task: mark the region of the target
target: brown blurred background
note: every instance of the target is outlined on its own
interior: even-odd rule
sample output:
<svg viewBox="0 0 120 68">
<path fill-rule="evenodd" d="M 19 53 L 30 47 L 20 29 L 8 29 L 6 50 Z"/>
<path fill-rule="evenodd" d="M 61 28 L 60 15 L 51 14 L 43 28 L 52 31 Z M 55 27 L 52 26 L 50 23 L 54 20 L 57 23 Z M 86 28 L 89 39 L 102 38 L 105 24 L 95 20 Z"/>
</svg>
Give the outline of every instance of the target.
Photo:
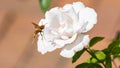
<svg viewBox="0 0 120 68">
<path fill-rule="evenodd" d="M 57 50 L 53 52 L 42 55 L 41 54 L 37 52 L 36 45 L 32 45 L 32 41 L 34 29 L 32 24 L 30 23 L 33 22 L 39 23 L 40 19 L 44 17 L 43 13 L 41 12 L 38 0 L 0 0 L 0 68 L 74 68 L 75 66 L 76 65 L 84 61 L 85 57 L 86 58 L 90 56 L 86 53 L 74 64 L 71 63 L 71 59 L 66 59 L 62 57 L 59 55 L 60 49 Z M 82 2 L 87 6 L 94 8 L 98 14 L 98 23 L 90 32 L 89 30 L 88 35 L 89 33 L 91 38 L 95 36 L 102 36 L 106 38 L 101 42 L 97 44 L 97 45 L 93 47 L 100 50 L 106 47 L 108 47 L 107 46 L 115 36 L 117 31 L 120 31 L 120 0 L 52 0 L 51 8 L 57 6 L 61 7 L 65 4 L 70 3 L 77 1 L 81 1 Z M 119 63 L 117 59 L 116 62 L 118 67 L 120 65 L 120 61 Z M 114 68 L 114 66 L 112 67 Z"/>
</svg>

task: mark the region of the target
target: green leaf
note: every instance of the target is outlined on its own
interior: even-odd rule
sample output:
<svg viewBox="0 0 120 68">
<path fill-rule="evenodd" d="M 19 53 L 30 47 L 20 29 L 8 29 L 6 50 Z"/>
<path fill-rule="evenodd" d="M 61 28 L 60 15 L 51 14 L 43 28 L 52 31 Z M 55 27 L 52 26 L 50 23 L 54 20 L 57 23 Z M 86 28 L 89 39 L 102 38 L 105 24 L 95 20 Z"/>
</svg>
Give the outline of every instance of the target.
<svg viewBox="0 0 120 68">
<path fill-rule="evenodd" d="M 78 65 L 74 68 L 101 68 L 103 67 L 98 64 L 90 63 L 83 63 Z"/>
<path fill-rule="evenodd" d="M 119 58 L 120 60 L 120 53 L 118 54 L 114 54 L 113 57 L 115 58 Z"/>
<path fill-rule="evenodd" d="M 94 59 L 96 58 L 91 57 L 89 58 L 84 62 L 87 63 L 98 63 L 98 60 Z"/>
<path fill-rule="evenodd" d="M 111 58 L 109 54 L 108 56 L 107 54 L 105 64 L 105 68 L 112 68 Z"/>
<path fill-rule="evenodd" d="M 48 9 L 50 5 L 51 1 L 51 0 L 39 0 L 39 2 L 41 9 L 43 12 L 44 14 Z"/>
<path fill-rule="evenodd" d="M 92 38 L 89 44 L 90 48 L 91 47 L 97 43 L 98 42 L 104 39 L 104 37 L 95 37 L 93 38 Z"/>
<path fill-rule="evenodd" d="M 109 49 L 107 48 L 103 49 L 102 52 L 104 52 L 106 54 L 110 54 Z"/>
<path fill-rule="evenodd" d="M 109 44 L 108 48 L 111 50 L 115 47 L 120 47 L 120 40 L 117 40 L 113 41 L 113 42 Z"/>
<path fill-rule="evenodd" d="M 104 52 L 99 51 L 95 53 L 96 57 L 101 61 L 105 60 L 106 56 L 104 53 Z"/>
<path fill-rule="evenodd" d="M 114 55 L 115 54 L 119 54 L 120 52 L 120 47 L 114 47 L 112 50 L 112 54 Z"/>
<path fill-rule="evenodd" d="M 85 51 L 85 47 L 83 50 L 76 52 L 76 53 L 72 58 L 72 63 L 76 62 L 79 58 Z"/>
<path fill-rule="evenodd" d="M 112 54 L 114 57 L 115 54 L 119 54 L 120 52 L 120 40 L 115 40 L 111 43 L 110 43 L 107 50 L 108 50 L 109 54 Z"/>
</svg>

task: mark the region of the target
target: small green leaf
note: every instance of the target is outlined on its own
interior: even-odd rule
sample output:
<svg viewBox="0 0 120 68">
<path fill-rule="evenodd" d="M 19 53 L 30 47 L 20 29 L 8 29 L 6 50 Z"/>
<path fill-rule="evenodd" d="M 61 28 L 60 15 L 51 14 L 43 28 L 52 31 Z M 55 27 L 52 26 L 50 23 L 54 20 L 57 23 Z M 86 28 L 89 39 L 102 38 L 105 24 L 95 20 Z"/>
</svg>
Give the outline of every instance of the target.
<svg viewBox="0 0 120 68">
<path fill-rule="evenodd" d="M 102 68 L 102 66 L 98 64 L 90 63 L 83 63 L 78 65 L 74 68 Z"/>
<path fill-rule="evenodd" d="M 105 68 L 112 68 L 111 58 L 109 54 L 108 56 L 107 54 L 105 64 Z"/>
<path fill-rule="evenodd" d="M 115 54 L 119 54 L 120 52 L 120 47 L 114 47 L 112 50 L 112 54 L 114 55 Z"/>
<path fill-rule="evenodd" d="M 118 54 L 114 54 L 113 57 L 115 58 L 119 58 L 120 60 L 120 53 Z"/>
<path fill-rule="evenodd" d="M 114 57 L 115 54 L 119 54 L 120 52 L 120 40 L 115 40 L 111 43 L 110 43 L 107 49 L 110 55 L 111 53 Z"/>
<path fill-rule="evenodd" d="M 111 50 L 115 47 L 120 47 L 120 40 L 117 40 L 113 41 L 113 42 L 109 44 L 108 48 Z"/>
<path fill-rule="evenodd" d="M 39 0 L 39 2 L 41 9 L 44 13 L 48 10 L 49 6 L 50 6 L 51 0 Z"/>
<path fill-rule="evenodd" d="M 101 61 L 105 60 L 106 56 L 103 52 L 99 51 L 95 53 L 96 57 Z"/>
<path fill-rule="evenodd" d="M 89 63 L 98 63 L 98 59 L 97 61 L 96 59 L 92 57 L 90 58 L 89 58 L 84 62 Z"/>
<path fill-rule="evenodd" d="M 91 47 L 97 43 L 98 42 L 104 39 L 104 37 L 95 37 L 93 38 L 92 38 L 89 44 L 90 46 Z"/>
<path fill-rule="evenodd" d="M 110 54 L 109 49 L 107 48 L 103 49 L 102 52 L 104 52 L 106 54 Z"/>
<path fill-rule="evenodd" d="M 76 62 L 79 58 L 85 51 L 85 47 L 83 50 L 76 52 L 76 53 L 72 58 L 72 63 Z"/>
</svg>

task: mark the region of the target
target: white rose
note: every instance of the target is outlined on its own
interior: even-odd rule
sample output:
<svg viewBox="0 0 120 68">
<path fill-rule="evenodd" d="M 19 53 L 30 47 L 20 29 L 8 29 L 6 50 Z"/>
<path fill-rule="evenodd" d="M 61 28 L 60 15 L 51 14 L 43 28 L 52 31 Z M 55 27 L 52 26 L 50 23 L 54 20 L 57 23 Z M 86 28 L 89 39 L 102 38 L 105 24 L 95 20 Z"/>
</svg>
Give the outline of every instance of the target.
<svg viewBox="0 0 120 68">
<path fill-rule="evenodd" d="M 63 48 L 60 54 L 60 55 L 64 57 L 69 58 L 74 57 L 72 56 L 76 53 L 75 52 L 82 50 L 87 44 L 88 46 L 89 40 L 89 35 L 82 34 L 90 30 L 94 25 L 95 23 L 96 25 L 97 19 L 97 15 L 95 11 L 91 8 L 87 7 L 85 7 L 83 3 L 79 2 L 76 2 L 72 4 L 68 4 L 66 5 L 62 8 L 57 7 L 50 9 L 52 10 L 47 11 L 45 15 L 45 19 L 42 19 L 39 23 L 39 25 L 43 25 L 44 23 L 45 27 L 43 30 L 43 36 L 39 35 L 38 40 L 38 51 L 42 53 L 42 54 L 46 54 L 45 53 L 53 51 L 58 48 Z"/>
</svg>

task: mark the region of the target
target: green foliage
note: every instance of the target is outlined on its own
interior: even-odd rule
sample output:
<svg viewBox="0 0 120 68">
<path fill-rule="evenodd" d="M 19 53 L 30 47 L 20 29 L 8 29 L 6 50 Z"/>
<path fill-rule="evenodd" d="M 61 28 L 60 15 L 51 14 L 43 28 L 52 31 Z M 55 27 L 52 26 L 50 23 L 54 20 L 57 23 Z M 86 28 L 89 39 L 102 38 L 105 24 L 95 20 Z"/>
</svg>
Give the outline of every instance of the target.
<svg viewBox="0 0 120 68">
<path fill-rule="evenodd" d="M 92 56 L 90 57 L 83 63 L 76 66 L 76 68 L 102 68 L 100 65 L 104 66 L 104 68 L 112 68 L 112 60 L 117 59 L 115 58 L 120 58 L 120 39 L 118 39 L 118 38 L 110 43 L 107 48 L 104 49 L 100 51 L 101 50 L 97 50 L 91 49 L 92 46 L 96 44 L 96 43 L 101 41 L 102 39 L 103 41 L 103 37 L 96 37 L 92 38 L 89 44 L 90 47 L 84 48 L 84 49 L 80 51 L 75 54 L 72 61 L 73 63 L 80 58 L 81 55 L 86 51 Z"/>
<path fill-rule="evenodd" d="M 92 38 L 89 44 L 90 48 L 91 47 L 97 43 L 98 42 L 104 39 L 104 37 L 95 37 L 93 38 Z"/>
<path fill-rule="evenodd" d="M 74 68 L 101 68 L 103 67 L 98 64 L 90 63 L 83 63 L 78 65 Z"/>
<path fill-rule="evenodd" d="M 112 56 L 108 55 L 106 57 L 105 64 L 105 68 L 112 68 L 111 57 Z"/>
<path fill-rule="evenodd" d="M 91 57 L 89 58 L 84 62 L 89 63 L 98 63 L 98 62 L 95 58 Z"/>
<path fill-rule="evenodd" d="M 111 52 L 113 55 L 118 54 L 120 53 L 120 47 L 114 47 Z"/>
<path fill-rule="evenodd" d="M 39 0 L 39 2 L 41 9 L 43 12 L 44 14 L 48 9 L 50 5 L 51 1 L 51 0 Z"/>
<path fill-rule="evenodd" d="M 106 54 L 110 54 L 109 49 L 107 48 L 103 49 L 102 52 L 104 52 Z"/>
<path fill-rule="evenodd" d="M 76 53 L 72 58 L 72 63 L 76 62 L 79 58 L 85 51 L 85 47 L 83 50 L 76 52 Z"/>
<path fill-rule="evenodd" d="M 113 42 L 109 44 L 108 48 L 104 49 L 103 52 L 110 55 L 113 55 L 114 58 L 119 58 L 120 56 L 120 40 L 114 40 Z"/>
<path fill-rule="evenodd" d="M 119 58 L 120 60 L 120 53 L 116 54 L 114 54 L 113 58 Z"/>
<path fill-rule="evenodd" d="M 109 52 L 112 52 L 116 47 L 120 47 L 120 40 L 117 40 L 113 41 L 113 42 L 109 44 L 108 48 Z"/>
<path fill-rule="evenodd" d="M 103 52 L 99 51 L 95 53 L 96 57 L 101 61 L 105 60 L 106 56 Z"/>
<path fill-rule="evenodd" d="M 86 61 L 87 63 L 99 63 L 99 61 L 101 61 L 101 62 L 105 60 L 106 56 L 103 52 L 100 51 L 97 51 L 95 53 L 96 58 L 93 57 L 88 58 Z M 98 60 L 100 60 L 98 61 Z M 96 58 L 97 58 L 97 59 Z M 98 60 L 97 60 L 98 59 Z"/>
</svg>

